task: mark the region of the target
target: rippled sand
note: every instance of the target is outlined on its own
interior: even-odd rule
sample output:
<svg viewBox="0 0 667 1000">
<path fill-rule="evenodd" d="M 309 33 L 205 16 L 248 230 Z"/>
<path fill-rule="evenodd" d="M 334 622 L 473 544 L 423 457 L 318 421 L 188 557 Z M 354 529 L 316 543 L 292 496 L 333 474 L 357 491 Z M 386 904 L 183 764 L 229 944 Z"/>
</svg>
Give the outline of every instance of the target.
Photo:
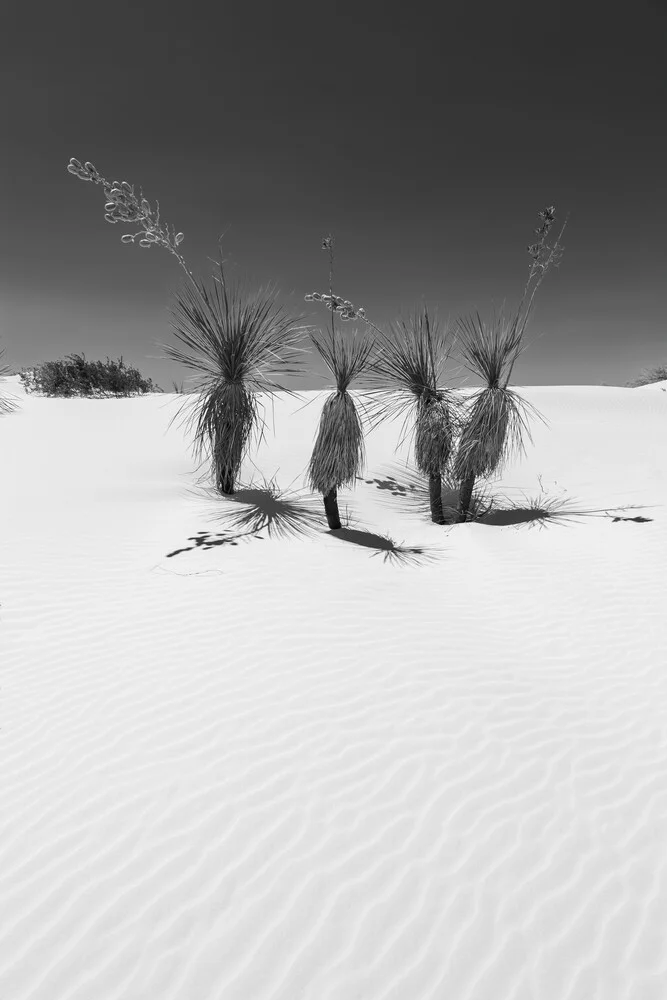
<svg viewBox="0 0 667 1000">
<path fill-rule="evenodd" d="M 402 420 L 389 422 L 367 436 L 367 475 L 339 499 L 350 525 L 337 536 L 328 532 L 321 501 L 304 493 L 304 477 L 325 393 L 307 392 L 268 405 L 266 437 L 243 467 L 244 487 L 235 500 L 215 499 L 193 462 L 186 428 L 167 424 L 183 397 L 159 395 L 117 401 L 27 397 L 10 378 L 21 409 L 0 419 L 0 628 L 1 670 L 0 994 L 10 1000 L 663 1000 L 667 993 L 667 657 L 665 650 L 667 523 L 667 396 L 660 388 L 528 387 L 520 391 L 549 421 L 531 423 L 534 441 L 490 488 L 506 511 L 485 523 L 441 528 L 429 522 L 427 493 L 406 463 L 410 442 L 397 449 Z M 544 522 L 528 518 L 526 499 L 540 497 L 540 483 L 554 515 Z M 285 494 L 277 498 L 264 488 L 271 479 Z"/>
</svg>

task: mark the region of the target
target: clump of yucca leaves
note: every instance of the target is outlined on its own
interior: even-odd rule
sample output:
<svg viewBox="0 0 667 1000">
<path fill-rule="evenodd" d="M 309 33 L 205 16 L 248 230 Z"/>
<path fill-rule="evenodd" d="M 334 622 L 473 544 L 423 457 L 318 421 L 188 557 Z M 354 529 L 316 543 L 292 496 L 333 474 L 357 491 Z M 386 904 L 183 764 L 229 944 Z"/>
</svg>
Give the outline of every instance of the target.
<svg viewBox="0 0 667 1000">
<path fill-rule="evenodd" d="M 366 370 L 374 344 L 371 340 L 346 343 L 335 329 L 335 310 L 331 310 L 331 337 L 327 340 L 311 330 L 310 335 L 313 344 L 334 377 L 336 388 L 326 400 L 321 415 L 318 433 L 308 468 L 308 481 L 311 489 L 322 494 L 328 524 L 331 531 L 342 528 L 338 507 L 337 492 L 342 485 L 353 485 L 363 469 L 365 454 L 362 423 L 353 398 L 348 391 L 350 384 Z M 330 267 L 329 276 L 330 291 L 329 300 L 333 295 L 334 236 L 328 235 L 322 242 L 322 249 L 328 251 Z"/>
<path fill-rule="evenodd" d="M 195 441 L 195 452 L 210 451 L 216 488 L 223 494 L 232 494 L 253 431 L 262 421 L 259 414 L 257 394 L 261 392 L 271 395 L 278 391 L 294 392 L 274 382 L 270 376 L 275 373 L 300 375 L 300 368 L 294 365 L 296 352 L 306 350 L 296 346 L 307 328 L 297 325 L 301 317 L 290 317 L 277 301 L 277 291 L 271 287 L 249 295 L 239 284 L 229 285 L 224 272 L 224 262 L 220 256 L 212 291 L 193 276 L 178 248 L 185 235 L 160 223 L 159 202 L 155 214 L 141 191 L 138 197 L 129 182 L 107 181 L 88 160 L 84 165 L 72 157 L 67 170 L 80 179 L 102 185 L 106 196 L 105 220 L 110 223 L 140 223 L 140 232 L 122 236 L 122 243 L 133 243 L 139 237 L 140 247 L 162 246 L 175 256 L 188 278 L 185 288 L 176 295 L 174 335 L 193 353 L 186 353 L 174 347 L 162 345 L 167 357 L 195 370 L 201 378 L 196 397 L 185 402 L 198 408 Z"/>
<path fill-rule="evenodd" d="M 333 314 L 338 313 L 343 321 L 358 318 L 378 332 L 380 349 L 370 364 L 367 383 L 379 398 L 374 415 L 380 419 L 407 406 L 412 407 L 415 433 L 415 460 L 420 471 L 428 476 L 432 521 L 444 524 L 442 505 L 442 477 L 449 469 L 460 484 L 458 521 L 467 521 L 472 515 L 471 502 L 476 478 L 493 474 L 515 446 L 520 446 L 522 428 L 527 429 L 521 414 L 523 408 L 534 409 L 507 386 L 514 363 L 523 349 L 522 340 L 537 289 L 551 264 L 558 265 L 563 249 L 558 240 L 552 247 L 545 242 L 555 218 L 555 208 L 551 206 L 538 213 L 542 223 L 535 232 L 539 239 L 527 248 L 532 260 L 528 279 L 516 316 L 508 324 L 501 316 L 489 329 L 478 315 L 458 320 L 456 330 L 462 341 L 461 353 L 468 363 L 466 367 L 484 381 L 485 386 L 466 401 L 467 419 L 452 390 L 440 386 L 444 364 L 449 354 L 444 338 L 432 323 L 426 306 L 417 311 L 411 321 L 392 325 L 389 337 L 366 317 L 365 311 L 339 296 L 314 292 L 306 296 L 306 301 L 322 301 Z M 459 434 L 458 448 L 454 449 L 454 439 Z"/>
</svg>

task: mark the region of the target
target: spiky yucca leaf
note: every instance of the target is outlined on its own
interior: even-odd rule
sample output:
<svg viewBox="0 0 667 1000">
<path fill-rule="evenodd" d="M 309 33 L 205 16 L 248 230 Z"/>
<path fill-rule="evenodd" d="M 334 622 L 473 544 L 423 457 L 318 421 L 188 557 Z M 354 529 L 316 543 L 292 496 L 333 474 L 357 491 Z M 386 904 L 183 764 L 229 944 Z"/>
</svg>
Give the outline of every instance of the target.
<svg viewBox="0 0 667 1000">
<path fill-rule="evenodd" d="M 473 315 L 459 318 L 456 325 L 457 332 L 460 336 L 459 351 L 467 363 L 465 367 L 484 382 L 489 388 L 506 387 L 516 360 L 526 347 L 522 346 L 523 328 L 518 315 L 511 321 L 506 321 L 501 311 L 490 326 L 486 325 L 478 311 Z"/>
<path fill-rule="evenodd" d="M 318 332 L 311 329 L 309 333 L 311 340 L 317 351 L 324 361 L 329 371 L 334 376 L 336 391 L 341 392 L 347 391 L 353 381 L 370 369 L 370 354 L 375 347 L 375 339 L 368 337 L 357 340 L 357 330 L 352 335 L 352 339 L 346 339 L 339 333 L 327 333 L 326 337 Z"/>
<path fill-rule="evenodd" d="M 196 418 L 195 451 L 197 455 L 210 451 L 217 477 L 223 470 L 234 479 L 246 453 L 252 431 L 256 426 L 261 426 L 260 441 L 263 436 L 265 423 L 259 416 L 256 393 L 265 393 L 272 396 L 279 391 L 298 394 L 271 379 L 272 374 L 300 375 L 303 367 L 297 363 L 297 353 L 306 353 L 306 349 L 298 347 L 308 327 L 297 325 L 300 319 L 289 316 L 277 301 L 275 289 L 271 288 L 248 294 L 239 284 L 229 285 L 225 277 L 223 263 L 220 258 L 212 292 L 204 283 L 194 279 L 177 293 L 173 327 L 175 336 L 193 352 L 187 353 L 170 345 L 160 344 L 169 359 L 179 362 L 199 373 L 195 396 L 186 400 L 185 405 L 195 407 L 188 423 Z"/>
<path fill-rule="evenodd" d="M 348 391 L 351 383 L 368 369 L 370 355 L 376 343 L 370 339 L 350 342 L 337 333 L 331 333 L 327 339 L 311 330 L 311 340 L 334 378 L 336 389 L 327 399 L 322 410 L 318 433 L 308 468 L 308 481 L 311 489 L 326 495 L 344 485 L 353 485 L 357 477 L 361 475 L 365 462 L 364 440 L 362 423 L 354 400 Z M 360 403 L 361 410 L 365 413 L 362 391 Z"/>
</svg>

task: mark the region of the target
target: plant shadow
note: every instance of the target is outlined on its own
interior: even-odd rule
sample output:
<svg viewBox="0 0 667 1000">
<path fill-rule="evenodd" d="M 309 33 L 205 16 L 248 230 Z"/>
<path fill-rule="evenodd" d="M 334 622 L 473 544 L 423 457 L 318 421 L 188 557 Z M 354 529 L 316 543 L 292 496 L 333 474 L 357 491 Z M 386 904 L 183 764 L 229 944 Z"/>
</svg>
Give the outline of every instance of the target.
<svg viewBox="0 0 667 1000">
<path fill-rule="evenodd" d="M 395 510 L 400 505 L 396 503 L 397 499 L 403 501 L 402 508 L 407 504 L 414 514 L 423 519 L 431 520 L 431 512 L 428 479 L 413 466 L 406 464 L 389 466 L 396 474 L 383 477 L 363 480 L 367 485 L 374 485 L 386 495 L 382 498 L 383 504 Z M 442 497 L 443 513 L 445 517 L 446 526 L 450 527 L 455 523 L 458 505 L 458 491 L 454 482 L 445 474 L 443 478 Z M 476 488 L 473 493 L 472 504 L 476 510 L 485 509 L 488 505 L 482 490 Z"/>
<path fill-rule="evenodd" d="M 349 544 L 374 549 L 373 555 L 383 554 L 383 560 L 401 564 L 416 564 L 432 561 L 437 557 L 433 551 L 423 546 L 408 546 L 396 543 L 388 536 L 368 531 L 360 527 L 358 521 L 352 522 L 350 507 L 346 505 L 341 515 L 344 526 L 339 529 L 327 530 L 322 498 L 319 494 L 294 492 L 289 489 L 282 490 L 274 479 L 268 480 L 264 477 L 262 486 L 241 483 L 233 494 L 221 494 L 210 483 L 209 476 L 203 475 L 197 487 L 184 491 L 200 500 L 205 499 L 208 518 L 222 524 L 225 532 L 217 534 L 201 531 L 188 539 L 193 545 L 175 550 L 170 556 L 198 548 L 208 549 L 225 544 L 237 545 L 239 539 L 262 538 L 260 532 L 266 531 L 270 538 L 311 537 L 324 534 Z"/>
<path fill-rule="evenodd" d="M 261 539 L 264 537 L 255 533 L 242 533 L 235 535 L 229 535 L 200 531 L 193 536 L 189 536 L 187 540 L 193 542 L 193 545 L 183 547 L 166 553 L 166 558 L 171 558 L 177 555 L 200 548 L 207 550 L 227 544 L 234 546 L 238 546 L 238 539 L 249 535 Z"/>
<path fill-rule="evenodd" d="M 257 532 L 266 531 L 270 538 L 283 538 L 314 535 L 321 531 L 324 513 L 320 498 L 312 495 L 301 495 L 288 489 L 284 490 L 279 487 L 275 479 L 264 479 L 262 486 L 241 483 L 233 494 L 221 494 L 211 484 L 188 492 L 206 500 L 210 519 L 221 523 L 238 537 L 257 536 Z"/>
<path fill-rule="evenodd" d="M 339 529 L 331 529 L 328 533 L 331 537 L 347 543 L 377 550 L 372 553 L 372 557 L 382 554 L 384 562 L 389 562 L 399 565 L 419 565 L 437 560 L 438 556 L 434 549 L 423 546 L 407 546 L 403 544 L 396 544 L 390 536 L 379 534 L 361 529 L 346 526 Z"/>
<path fill-rule="evenodd" d="M 572 521 L 579 517 L 594 516 L 611 518 L 612 522 L 627 521 L 646 523 L 654 519 L 640 516 L 628 517 L 615 516 L 615 512 L 641 509 L 648 505 L 628 505 L 610 508 L 584 509 L 578 505 L 576 500 L 550 499 L 545 494 L 540 480 L 540 496 L 532 499 L 525 498 L 523 503 L 516 504 L 501 494 L 494 494 L 485 486 L 475 487 L 472 500 L 472 517 L 466 522 L 502 527 L 526 524 L 530 527 Z M 368 484 L 374 484 L 392 497 L 407 501 L 418 514 L 430 517 L 429 489 L 427 480 L 413 466 L 393 466 L 400 477 L 389 475 L 382 479 L 363 480 Z M 442 495 L 446 525 L 452 528 L 456 523 L 458 500 L 458 491 L 455 484 L 444 475 Z M 395 499 L 388 501 L 391 506 L 395 507 Z"/>
</svg>

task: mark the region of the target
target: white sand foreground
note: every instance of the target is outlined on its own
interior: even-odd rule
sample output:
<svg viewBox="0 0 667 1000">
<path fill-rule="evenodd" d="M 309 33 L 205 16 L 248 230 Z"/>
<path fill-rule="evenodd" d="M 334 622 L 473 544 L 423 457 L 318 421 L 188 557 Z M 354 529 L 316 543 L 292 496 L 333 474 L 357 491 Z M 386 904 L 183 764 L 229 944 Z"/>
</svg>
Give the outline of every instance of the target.
<svg viewBox="0 0 667 1000">
<path fill-rule="evenodd" d="M 405 465 L 409 441 L 396 453 L 402 420 L 390 421 L 367 436 L 366 480 L 341 495 L 341 512 L 349 504 L 353 531 L 329 534 L 320 499 L 305 495 L 304 477 L 325 392 L 280 397 L 267 411 L 267 434 L 241 475 L 256 491 L 265 477 L 292 491 L 293 536 L 276 531 L 288 515 L 258 492 L 223 501 L 200 485 L 187 428 L 167 424 L 183 397 L 165 394 L 119 400 L 53 399 L 25 395 L 16 376 L 2 383 L 19 399 L 19 411 L 0 418 L 0 612 L 1 676 L 0 995 L 7 1000 L 665 1000 L 667 988 L 667 396 L 660 388 L 528 387 L 520 391 L 550 422 L 531 421 L 534 441 L 491 488 L 517 504 L 540 493 L 589 515 L 546 523 L 434 525 Z M 391 552 L 378 536 L 387 535 L 412 552 Z"/>
</svg>

